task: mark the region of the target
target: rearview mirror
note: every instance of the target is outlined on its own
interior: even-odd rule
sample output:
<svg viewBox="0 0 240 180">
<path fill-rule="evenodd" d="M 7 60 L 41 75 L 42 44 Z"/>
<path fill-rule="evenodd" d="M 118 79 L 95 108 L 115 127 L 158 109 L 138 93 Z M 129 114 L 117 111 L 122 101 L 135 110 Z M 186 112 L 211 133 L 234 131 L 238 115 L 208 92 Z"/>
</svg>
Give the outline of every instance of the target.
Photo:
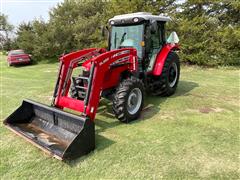
<svg viewBox="0 0 240 180">
<path fill-rule="evenodd" d="M 179 41 L 179 40 L 178 36 L 176 32 L 172 32 L 169 36 L 167 40 L 167 43 L 174 44 L 178 43 Z"/>
</svg>

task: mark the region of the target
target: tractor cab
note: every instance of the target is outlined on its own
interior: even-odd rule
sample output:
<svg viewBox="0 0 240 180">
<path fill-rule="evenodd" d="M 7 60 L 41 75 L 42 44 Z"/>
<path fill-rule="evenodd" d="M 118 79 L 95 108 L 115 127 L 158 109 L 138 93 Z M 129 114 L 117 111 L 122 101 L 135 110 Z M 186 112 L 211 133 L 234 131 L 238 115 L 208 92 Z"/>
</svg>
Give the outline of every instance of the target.
<svg viewBox="0 0 240 180">
<path fill-rule="evenodd" d="M 120 15 L 115 16 L 109 20 L 109 25 L 110 23 L 111 29 L 109 39 L 109 50 L 133 47 L 137 50 L 137 53 L 139 65 L 139 72 L 149 72 L 153 70 L 153 66 L 155 62 L 157 56 L 160 51 L 166 42 L 165 33 L 165 23 L 171 20 L 170 17 L 163 16 L 159 15 L 152 15 L 151 13 L 143 12 L 136 13 Z"/>
</svg>

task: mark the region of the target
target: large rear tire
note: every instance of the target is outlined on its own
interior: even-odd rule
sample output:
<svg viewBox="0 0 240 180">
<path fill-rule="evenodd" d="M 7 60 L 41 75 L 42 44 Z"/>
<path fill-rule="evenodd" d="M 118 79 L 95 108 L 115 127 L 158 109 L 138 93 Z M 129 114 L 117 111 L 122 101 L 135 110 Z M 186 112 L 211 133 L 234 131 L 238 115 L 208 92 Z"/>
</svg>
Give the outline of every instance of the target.
<svg viewBox="0 0 240 180">
<path fill-rule="evenodd" d="M 131 77 L 131 78 L 126 79 L 121 82 L 116 90 L 116 91 L 113 96 L 113 111 L 117 119 L 118 119 L 122 122 L 123 122 L 127 123 L 136 119 L 139 117 L 143 107 L 144 101 L 144 86 L 141 80 L 135 77 Z"/>
<path fill-rule="evenodd" d="M 156 94 L 162 96 L 170 96 L 174 94 L 176 90 L 178 83 L 180 75 L 180 63 L 178 55 L 174 52 L 173 51 L 169 53 L 163 67 L 162 73 L 159 78 L 158 76 L 157 78 L 159 82 L 160 88 L 156 89 L 155 95 Z"/>
</svg>

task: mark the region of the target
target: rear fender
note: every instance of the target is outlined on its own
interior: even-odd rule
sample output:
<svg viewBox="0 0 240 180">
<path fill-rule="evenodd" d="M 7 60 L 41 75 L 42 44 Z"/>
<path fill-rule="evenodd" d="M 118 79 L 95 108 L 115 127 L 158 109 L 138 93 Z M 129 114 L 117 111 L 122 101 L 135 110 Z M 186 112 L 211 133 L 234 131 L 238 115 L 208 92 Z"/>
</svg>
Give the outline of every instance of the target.
<svg viewBox="0 0 240 180">
<path fill-rule="evenodd" d="M 162 49 L 157 56 L 154 67 L 152 73 L 153 75 L 157 76 L 161 75 L 165 61 L 170 51 L 175 50 L 179 50 L 179 45 L 177 44 L 166 44 Z"/>
</svg>

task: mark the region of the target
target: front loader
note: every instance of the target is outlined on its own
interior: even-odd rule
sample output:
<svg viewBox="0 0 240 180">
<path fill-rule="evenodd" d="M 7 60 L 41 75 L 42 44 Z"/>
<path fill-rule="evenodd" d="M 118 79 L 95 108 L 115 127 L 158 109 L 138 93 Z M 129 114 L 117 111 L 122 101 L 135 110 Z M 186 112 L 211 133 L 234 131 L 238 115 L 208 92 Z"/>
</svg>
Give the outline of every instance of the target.
<svg viewBox="0 0 240 180">
<path fill-rule="evenodd" d="M 179 49 L 178 40 L 176 33 L 172 33 L 167 41 L 165 38 L 165 23 L 171 19 L 167 17 L 153 15 L 149 13 L 135 13 L 116 16 L 108 21 L 112 29 L 109 32 L 109 49 L 93 48 L 77 51 L 60 57 L 60 62 L 59 71 L 53 96 L 52 104 L 49 106 L 30 100 L 23 100 L 22 105 L 3 122 L 8 128 L 51 155 L 59 159 L 72 159 L 88 153 L 95 149 L 95 128 L 94 121 L 101 97 L 112 101 L 113 112 L 118 120 L 127 123 L 138 118 L 144 105 L 144 95 L 146 91 L 155 95 L 162 96 L 170 96 L 175 92 L 179 79 L 180 69 L 179 58 L 175 51 Z M 67 111 L 67 108 L 78 113 L 78 114 Z M 77 76 L 72 72 L 79 69 Z"/>
</svg>

